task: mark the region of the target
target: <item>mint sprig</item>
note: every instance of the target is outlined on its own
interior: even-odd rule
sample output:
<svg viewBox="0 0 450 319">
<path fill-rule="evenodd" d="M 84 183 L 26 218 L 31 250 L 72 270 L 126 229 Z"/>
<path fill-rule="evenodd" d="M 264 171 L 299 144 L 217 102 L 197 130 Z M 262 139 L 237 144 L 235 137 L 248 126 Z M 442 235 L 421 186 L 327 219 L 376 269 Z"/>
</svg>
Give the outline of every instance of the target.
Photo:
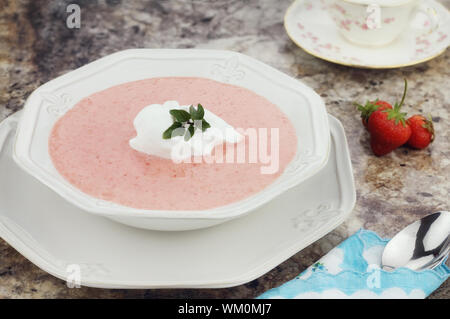
<svg viewBox="0 0 450 319">
<path fill-rule="evenodd" d="M 196 109 L 192 104 L 189 108 L 189 112 L 185 111 L 186 110 L 173 109 L 169 111 L 173 118 L 174 122 L 169 128 L 164 131 L 162 135 L 163 139 L 170 139 L 177 136 L 184 136 L 184 140 L 187 141 L 194 136 L 196 130 L 200 128 L 203 132 L 212 126 L 204 119 L 204 108 L 199 103 Z"/>
</svg>

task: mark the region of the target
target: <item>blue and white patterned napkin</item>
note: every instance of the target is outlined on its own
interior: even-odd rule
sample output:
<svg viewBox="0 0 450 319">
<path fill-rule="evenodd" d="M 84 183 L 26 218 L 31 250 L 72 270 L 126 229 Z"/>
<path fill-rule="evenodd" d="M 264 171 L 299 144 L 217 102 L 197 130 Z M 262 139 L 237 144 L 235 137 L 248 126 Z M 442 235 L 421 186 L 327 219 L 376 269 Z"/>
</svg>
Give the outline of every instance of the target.
<svg viewBox="0 0 450 319">
<path fill-rule="evenodd" d="M 300 298 L 367 298 L 371 299 L 378 298 L 410 298 L 421 299 L 426 297 L 441 285 L 450 275 L 450 269 L 444 264 L 432 270 L 426 270 L 418 272 L 405 268 L 400 268 L 392 272 L 386 272 L 380 268 L 383 249 L 389 240 L 381 239 L 376 233 L 366 230 L 360 230 L 350 237 L 294 279 L 277 288 L 272 289 L 259 296 L 258 299 L 279 298 L 295 299 Z"/>
</svg>

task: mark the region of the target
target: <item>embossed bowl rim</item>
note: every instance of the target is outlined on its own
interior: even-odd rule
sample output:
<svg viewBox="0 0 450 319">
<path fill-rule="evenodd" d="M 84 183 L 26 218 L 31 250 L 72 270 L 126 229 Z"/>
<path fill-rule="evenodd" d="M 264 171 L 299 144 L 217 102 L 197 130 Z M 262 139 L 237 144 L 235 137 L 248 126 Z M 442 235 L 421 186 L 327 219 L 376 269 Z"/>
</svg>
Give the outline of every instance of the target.
<svg viewBox="0 0 450 319">
<path fill-rule="evenodd" d="M 26 101 L 21 119 L 18 125 L 13 153 L 13 158 L 20 167 L 71 203 L 88 212 L 108 217 L 125 217 L 169 219 L 199 219 L 203 220 L 214 219 L 222 219 L 226 220 L 244 215 L 312 176 L 325 166 L 328 159 L 330 147 L 330 134 L 327 114 L 324 102 L 320 96 L 310 88 L 301 82 L 255 59 L 237 52 L 222 50 L 184 49 L 131 49 L 122 51 L 106 56 L 48 82 L 34 91 Z M 38 121 L 43 121 L 44 116 L 42 110 L 44 102 L 41 93 L 55 92 L 63 87 L 67 89 L 70 85 L 79 81 L 88 81 L 99 72 L 106 72 L 111 68 L 125 61 L 134 60 L 138 61 L 151 60 L 169 60 L 174 61 L 179 59 L 198 60 L 204 63 L 222 63 L 226 66 L 238 62 L 240 67 L 272 81 L 273 85 L 298 94 L 308 102 L 307 108 L 310 116 L 307 120 L 312 127 L 311 136 L 304 137 L 312 139 L 313 149 L 302 153 L 298 150 L 294 159 L 288 166 L 285 171 L 275 182 L 256 194 L 239 201 L 227 205 L 205 210 L 157 210 L 139 209 L 123 206 L 93 197 L 82 192 L 70 184 L 53 168 L 53 172 L 46 171 L 31 156 L 31 148 Z M 37 146 L 48 157 L 48 144 Z M 188 75 L 174 75 L 174 70 L 169 70 L 168 76 L 190 76 Z M 49 127 L 47 134 L 54 125 L 50 123 L 43 123 Z M 86 95 L 81 95 L 77 101 L 73 101 L 69 108 Z M 112 85 L 128 82 L 133 80 L 126 80 Z M 214 78 L 209 75 L 199 77 Z M 132 75 L 124 73 L 125 78 Z M 262 92 L 255 92 L 263 96 Z M 138 77 L 134 80 L 142 79 Z M 240 83 L 230 83 L 236 85 Z"/>
</svg>

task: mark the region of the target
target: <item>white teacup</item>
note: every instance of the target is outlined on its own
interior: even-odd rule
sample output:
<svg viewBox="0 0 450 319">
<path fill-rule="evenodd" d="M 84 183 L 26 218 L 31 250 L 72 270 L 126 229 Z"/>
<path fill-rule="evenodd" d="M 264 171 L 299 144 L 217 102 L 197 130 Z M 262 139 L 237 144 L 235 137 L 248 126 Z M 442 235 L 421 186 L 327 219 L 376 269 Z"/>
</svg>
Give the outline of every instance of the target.
<svg viewBox="0 0 450 319">
<path fill-rule="evenodd" d="M 428 16 L 430 23 L 425 32 L 431 32 L 438 27 L 438 18 L 435 10 L 422 0 L 326 0 L 329 13 L 335 22 L 340 31 L 347 39 L 355 44 L 373 46 L 380 46 L 388 44 L 397 38 L 406 28 L 418 12 L 422 12 Z"/>
</svg>

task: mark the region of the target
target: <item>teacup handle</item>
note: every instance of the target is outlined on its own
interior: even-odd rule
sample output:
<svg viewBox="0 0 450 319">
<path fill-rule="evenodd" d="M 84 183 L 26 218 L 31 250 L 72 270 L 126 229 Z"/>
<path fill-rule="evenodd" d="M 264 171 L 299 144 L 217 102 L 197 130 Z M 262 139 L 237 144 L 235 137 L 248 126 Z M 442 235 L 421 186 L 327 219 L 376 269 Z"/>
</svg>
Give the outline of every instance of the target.
<svg viewBox="0 0 450 319">
<path fill-rule="evenodd" d="M 424 34 L 430 34 L 439 28 L 439 17 L 435 8 L 434 8 L 430 5 L 426 3 L 421 3 L 417 8 L 414 13 L 415 16 L 418 13 L 422 13 L 426 15 L 427 16 L 429 20 L 431 25 L 423 31 L 421 32 L 422 36 Z"/>
</svg>

